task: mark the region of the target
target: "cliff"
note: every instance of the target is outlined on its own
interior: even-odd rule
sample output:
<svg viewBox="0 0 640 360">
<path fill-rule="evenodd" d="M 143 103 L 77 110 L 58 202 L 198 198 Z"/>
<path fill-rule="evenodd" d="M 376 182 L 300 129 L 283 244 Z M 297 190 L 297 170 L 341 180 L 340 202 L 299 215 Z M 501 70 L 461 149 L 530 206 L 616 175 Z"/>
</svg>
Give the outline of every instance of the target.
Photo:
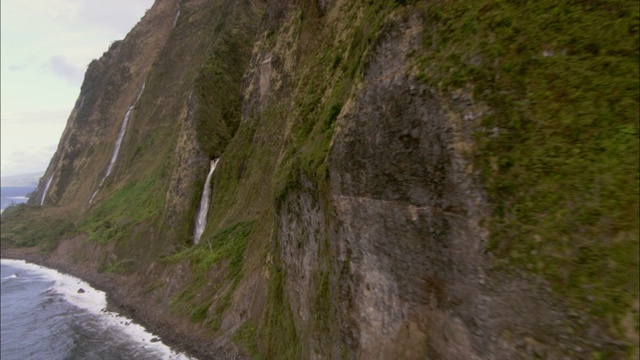
<svg viewBox="0 0 640 360">
<path fill-rule="evenodd" d="M 638 354 L 638 7 L 631 1 L 552 2 L 327 0 L 158 0 L 127 36 L 89 65 L 77 103 L 32 204 L 7 210 L 2 216 L 2 253 L 20 257 L 15 248 L 36 246 L 39 260 L 81 275 L 110 291 L 113 301 L 174 343 L 203 358 L 352 359 L 431 359 L 630 358 Z M 211 203 L 202 239 L 194 245 L 195 219 L 212 159 L 220 159 L 211 180 Z"/>
</svg>

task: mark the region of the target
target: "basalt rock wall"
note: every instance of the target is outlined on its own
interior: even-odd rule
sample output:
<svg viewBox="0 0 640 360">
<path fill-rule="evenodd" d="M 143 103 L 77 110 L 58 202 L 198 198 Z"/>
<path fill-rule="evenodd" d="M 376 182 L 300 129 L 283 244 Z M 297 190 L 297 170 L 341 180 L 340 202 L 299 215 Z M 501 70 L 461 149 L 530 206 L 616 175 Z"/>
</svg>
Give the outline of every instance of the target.
<svg viewBox="0 0 640 360">
<path fill-rule="evenodd" d="M 499 143 L 516 132 L 486 125 L 508 113 L 494 94 L 513 96 L 498 69 L 486 87 L 480 69 L 496 69 L 502 58 L 491 58 L 476 47 L 458 55 L 455 22 L 444 21 L 456 9 L 466 9 L 464 2 L 370 1 L 158 0 L 126 38 L 113 44 L 103 56 L 90 64 L 78 99 L 56 152 L 37 191 L 45 206 L 32 204 L 3 216 L 3 225 L 28 219 L 43 228 L 63 218 L 68 224 L 57 235 L 23 240 L 12 226 L 3 237 L 3 248 L 40 244 L 50 264 L 63 264 L 109 289 L 115 302 L 168 339 L 203 358 L 345 359 L 434 359 L 625 358 L 637 350 L 637 289 L 630 280 L 590 302 L 616 298 L 621 307 L 602 314 L 579 298 L 558 288 L 556 273 L 543 271 L 547 257 L 529 266 L 508 261 L 517 250 L 505 255 L 490 245 L 497 242 L 517 244 L 513 237 L 494 238 L 505 229 L 494 226 L 496 215 L 508 217 L 516 199 L 498 204 L 495 189 L 486 185 L 505 164 L 482 150 L 488 141 Z M 210 160 L 220 158 L 213 176 L 207 226 L 199 244 L 193 244 L 193 228 Z M 135 105 L 112 173 L 102 181 L 126 110 L 134 103 L 144 83 L 144 90 Z M 637 268 L 637 257 L 612 263 L 628 272 Z M 563 249 L 567 263 L 586 261 L 573 249 Z M 482 28 L 469 19 L 459 30 L 475 34 Z M 544 253 L 542 241 L 535 240 L 528 254 Z M 479 18 L 496 10 L 488 5 L 474 12 Z M 54 179 L 45 197 L 43 188 L 52 174 Z M 637 244 L 621 236 L 626 250 Z M 493 32 L 486 37 L 489 44 L 499 41 Z M 508 103 L 529 104 L 522 99 Z"/>
</svg>

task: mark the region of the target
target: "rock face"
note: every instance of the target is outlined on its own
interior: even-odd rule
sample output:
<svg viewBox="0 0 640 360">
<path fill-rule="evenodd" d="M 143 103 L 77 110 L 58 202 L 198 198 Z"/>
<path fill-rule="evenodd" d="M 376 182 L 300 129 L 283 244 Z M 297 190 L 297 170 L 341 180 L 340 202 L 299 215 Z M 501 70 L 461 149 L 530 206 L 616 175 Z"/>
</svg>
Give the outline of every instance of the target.
<svg viewBox="0 0 640 360">
<path fill-rule="evenodd" d="M 40 242 L 49 250 L 49 262 L 83 273 L 109 289 L 113 300 L 161 334 L 163 340 L 183 346 L 201 357 L 319 359 L 501 359 L 610 357 L 623 358 L 634 351 L 633 310 L 622 324 L 625 334 L 615 333 L 607 319 L 598 318 L 554 292 L 545 278 L 518 268 L 497 270 L 487 248 L 490 234 L 487 222 L 492 213 L 475 152 L 481 121 L 495 111 L 469 87 L 444 88 L 417 71 L 416 59 L 438 45 L 424 6 L 411 1 L 158 0 L 132 32 L 89 66 L 80 94 L 58 148 L 38 188 L 41 196 L 48 178 L 54 176 L 43 205 L 24 216 L 37 220 L 64 219 L 74 224 L 53 241 Z M 143 82 L 146 88 L 135 107 L 115 167 L 91 205 L 88 201 L 100 182 L 125 111 L 134 101 Z M 211 207 L 201 242 L 194 246 L 192 236 L 196 212 L 211 159 L 221 158 L 212 177 Z"/>
<path fill-rule="evenodd" d="M 338 259 L 344 261 L 349 257 L 354 322 L 358 324 L 358 341 L 363 359 L 380 355 L 384 358 L 480 358 L 482 352 L 472 346 L 472 334 L 464 319 L 474 321 L 479 315 L 469 311 L 479 294 L 478 289 L 483 272 L 482 265 L 483 234 L 473 222 L 479 210 L 473 200 L 483 195 L 455 161 L 460 155 L 453 150 L 454 127 L 449 123 L 442 99 L 407 74 L 409 67 L 408 52 L 419 42 L 420 23 L 413 19 L 406 23 L 394 23 L 372 52 L 372 59 L 363 79 L 363 88 L 356 97 L 353 106 L 340 118 L 331 153 L 330 170 L 333 203 L 338 221 L 338 233 L 333 243 L 338 244 Z"/>
<path fill-rule="evenodd" d="M 166 24 L 166 17 L 178 7 L 178 1 L 159 1 L 146 15 L 147 21 L 142 22 L 131 31 L 124 40 L 114 42 L 101 58 L 90 63 L 76 104 L 69 118 L 57 150 L 45 174 L 54 174 L 47 201 L 56 206 L 82 207 L 100 180 L 99 173 L 103 173 L 114 145 L 117 134 L 127 108 L 132 105 L 154 62 L 170 34 L 171 24 Z"/>
</svg>

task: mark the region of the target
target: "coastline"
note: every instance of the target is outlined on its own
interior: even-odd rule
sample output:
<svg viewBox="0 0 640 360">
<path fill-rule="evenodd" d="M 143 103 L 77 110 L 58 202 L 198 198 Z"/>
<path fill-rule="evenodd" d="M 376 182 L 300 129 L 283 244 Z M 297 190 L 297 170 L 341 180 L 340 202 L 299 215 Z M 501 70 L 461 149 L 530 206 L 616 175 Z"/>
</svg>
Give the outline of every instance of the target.
<svg viewBox="0 0 640 360">
<path fill-rule="evenodd" d="M 71 264 L 40 252 L 40 248 L 0 248 L 0 258 L 7 259 L 22 260 L 39 265 L 44 266 L 81 279 L 87 282 L 94 288 L 105 292 L 107 299 L 107 310 L 119 313 L 131 319 L 159 337 L 168 346 L 174 351 L 183 353 L 198 360 L 213 359 L 227 360 L 245 358 L 234 349 L 224 348 L 213 345 L 213 341 L 205 342 L 198 336 L 191 336 L 181 331 L 179 326 L 167 321 L 167 315 L 160 309 L 154 308 L 147 299 L 139 296 L 128 296 L 132 293 L 125 289 L 131 285 L 131 281 L 124 277 L 109 273 L 98 273 L 82 266 L 77 264 Z"/>
</svg>

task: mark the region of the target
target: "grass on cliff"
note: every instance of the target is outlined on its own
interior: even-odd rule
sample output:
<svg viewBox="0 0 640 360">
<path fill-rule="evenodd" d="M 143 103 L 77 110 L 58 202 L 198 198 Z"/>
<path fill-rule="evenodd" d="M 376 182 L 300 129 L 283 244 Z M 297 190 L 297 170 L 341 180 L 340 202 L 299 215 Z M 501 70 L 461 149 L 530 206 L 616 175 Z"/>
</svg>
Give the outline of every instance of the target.
<svg viewBox="0 0 640 360">
<path fill-rule="evenodd" d="M 474 155 L 476 164 L 482 169 L 483 180 L 492 208 L 492 215 L 486 224 L 492 233 L 488 250 L 494 255 L 497 268 L 507 271 L 512 268 L 521 268 L 543 276 L 551 283 L 554 290 L 580 308 L 586 308 L 594 316 L 611 321 L 620 333 L 628 331 L 619 326 L 638 298 L 638 183 L 639 11 L 637 1 L 453 1 L 423 5 L 426 24 L 424 53 L 415 56 L 419 77 L 444 93 L 461 88 L 471 90 L 476 101 L 485 101 L 494 112 L 483 118 Z M 635 328 L 638 332 L 638 313 L 634 309 Z"/>
<path fill-rule="evenodd" d="M 267 300 L 265 314 L 265 322 L 263 331 L 264 345 L 264 353 L 266 358 L 297 359 L 301 358 L 302 350 L 302 346 L 299 335 L 296 329 L 290 305 L 284 288 L 286 279 L 285 271 L 277 252 L 269 269 L 269 280 L 267 294 Z M 275 251 L 279 251 L 279 247 L 276 247 Z"/>
<path fill-rule="evenodd" d="M 196 120 L 197 140 L 202 150 L 211 158 L 220 156 L 239 126 L 241 109 L 243 75 L 251 57 L 251 42 L 250 37 L 254 34 L 246 29 L 241 29 L 242 24 L 231 25 L 231 20 L 238 22 L 232 15 L 226 6 L 231 6 L 229 1 L 222 9 L 215 9 L 223 14 L 214 31 L 216 35 L 216 40 L 208 49 L 208 57 L 200 71 L 195 82 L 195 94 L 197 99 L 196 112 Z"/>
<path fill-rule="evenodd" d="M 324 209 L 328 209 L 329 195 L 327 159 L 337 120 L 344 106 L 354 94 L 356 85 L 361 81 L 368 59 L 366 55 L 372 48 L 381 34 L 388 16 L 399 4 L 386 1 L 366 2 L 338 2 L 339 9 L 332 10 L 341 16 L 332 20 L 337 23 L 321 24 L 327 19 L 321 17 L 309 3 L 301 7 L 295 33 L 295 38 L 299 43 L 295 83 L 291 84 L 288 112 L 284 114 L 288 126 L 283 148 L 283 155 L 276 171 L 272 189 L 275 211 L 279 212 L 290 194 L 309 192 Z M 313 281 L 316 288 L 311 291 L 313 314 L 311 327 L 297 330 L 286 290 L 286 270 L 279 255 L 281 246 L 277 243 L 271 253 L 273 257 L 270 266 L 265 320 L 257 333 L 263 353 L 267 358 L 299 359 L 310 353 L 329 355 L 336 336 L 334 332 L 338 327 L 331 302 L 331 271 L 326 269 L 316 272 Z M 328 250 L 319 255 L 319 263 L 332 264 L 331 254 Z M 287 41 L 285 29 L 270 35 L 282 41 Z M 302 344 L 313 344 L 317 348 L 304 350 Z M 323 27 L 327 33 L 317 30 Z"/>
<path fill-rule="evenodd" d="M 175 297 L 171 301 L 171 307 L 173 311 L 186 313 L 193 322 L 205 322 L 212 330 L 219 330 L 223 313 L 231 304 L 231 297 L 236 287 L 243 276 L 244 257 L 248 239 L 256 225 L 255 221 L 237 222 L 221 230 L 210 236 L 204 236 L 199 243 L 175 254 L 162 259 L 163 262 L 174 263 L 188 260 L 192 273 L 192 277 L 187 286 Z M 225 276 L 213 285 L 207 274 L 216 264 L 224 264 Z M 223 288 L 224 284 L 229 285 Z"/>
<path fill-rule="evenodd" d="M 75 231 L 74 223 L 67 218 L 64 214 L 61 214 L 54 209 L 43 209 L 39 206 L 35 205 L 20 204 L 15 206 L 9 207 L 0 215 L 0 245 L 3 247 L 27 247 L 40 246 L 45 251 L 54 250 L 60 239 L 64 237 L 73 235 Z"/>
<path fill-rule="evenodd" d="M 258 360 L 264 359 L 264 356 L 260 352 L 257 345 L 257 327 L 250 322 L 246 322 L 234 333 L 233 338 L 234 343 L 244 347 L 252 358 Z"/>
<path fill-rule="evenodd" d="M 129 234 L 135 225 L 143 221 L 152 219 L 161 213 L 164 199 L 163 192 L 158 190 L 161 185 L 159 181 L 162 174 L 158 173 L 153 176 L 137 181 L 131 182 L 109 194 L 107 198 L 101 201 L 97 205 L 82 222 L 77 229 L 88 234 L 88 239 L 103 243 L 122 238 Z"/>
<path fill-rule="evenodd" d="M 347 27 L 332 24 L 326 27 L 340 30 L 332 30 L 328 35 L 317 31 L 318 23 L 322 21 L 314 11 L 302 11 L 299 27 L 299 37 L 309 39 L 301 44 L 301 56 L 297 82 L 292 93 L 291 131 L 286 140 L 287 156 L 278 170 L 275 191 L 276 206 L 280 206 L 282 201 L 288 193 L 300 189 L 302 177 L 311 181 L 321 194 L 328 194 L 328 183 L 327 159 L 336 121 L 344 105 L 354 93 L 354 88 L 361 80 L 367 59 L 366 54 L 375 43 L 383 28 L 388 16 L 398 5 L 397 3 L 378 0 L 366 4 L 359 2 L 342 3 L 339 12 L 344 15 L 335 22 L 346 21 L 352 25 Z M 327 201 L 327 196 L 320 196 L 323 201 Z"/>
</svg>

